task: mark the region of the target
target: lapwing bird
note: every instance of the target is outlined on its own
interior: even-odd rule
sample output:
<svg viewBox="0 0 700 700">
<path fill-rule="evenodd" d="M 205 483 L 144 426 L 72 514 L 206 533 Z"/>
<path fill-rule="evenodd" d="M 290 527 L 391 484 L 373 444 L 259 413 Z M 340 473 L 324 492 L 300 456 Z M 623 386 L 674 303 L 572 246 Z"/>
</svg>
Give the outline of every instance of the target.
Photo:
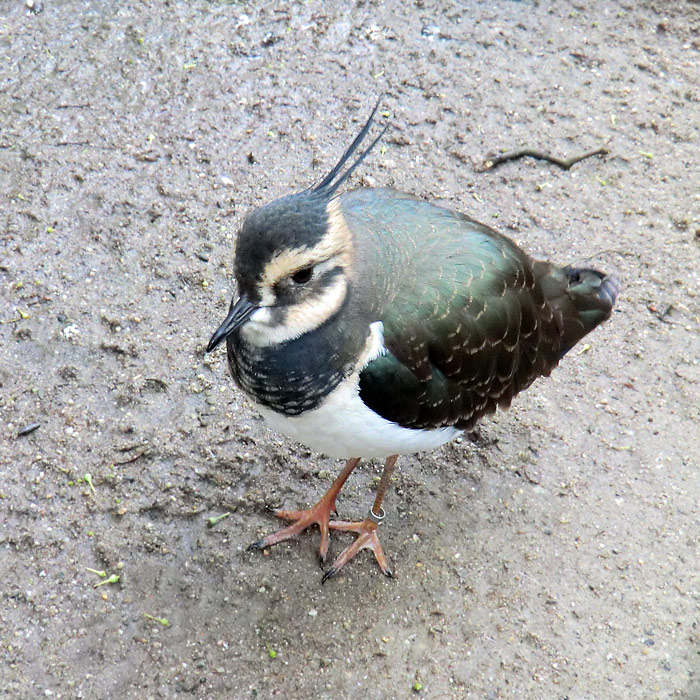
<svg viewBox="0 0 700 700">
<path fill-rule="evenodd" d="M 329 529 L 354 532 L 357 536 L 324 573 L 324 583 L 362 549 L 371 549 L 384 575 L 392 575 L 378 537 L 378 527 L 384 516 L 382 505 L 398 455 L 437 448 L 473 426 L 480 417 L 510 405 L 514 396 L 551 371 L 575 344 L 610 316 L 620 287 L 619 278 L 590 269 L 561 267 L 531 258 L 509 239 L 469 217 L 388 188 L 339 189 L 379 140 L 381 134 L 350 164 L 371 126 L 377 108 L 338 163 L 321 182 L 304 191 L 278 199 L 248 214 L 236 240 L 234 274 L 239 295 L 207 346 L 209 352 L 226 340 L 231 376 L 273 428 L 316 451 L 348 462 L 325 495 L 312 508 L 275 513 L 292 524 L 255 542 L 250 549 L 262 549 L 294 537 L 314 523 L 321 529 L 320 558 L 324 564 L 329 550 Z M 340 489 L 362 458 L 383 458 L 387 461 L 373 502 L 366 517 L 359 522 L 331 521 Z"/>
</svg>

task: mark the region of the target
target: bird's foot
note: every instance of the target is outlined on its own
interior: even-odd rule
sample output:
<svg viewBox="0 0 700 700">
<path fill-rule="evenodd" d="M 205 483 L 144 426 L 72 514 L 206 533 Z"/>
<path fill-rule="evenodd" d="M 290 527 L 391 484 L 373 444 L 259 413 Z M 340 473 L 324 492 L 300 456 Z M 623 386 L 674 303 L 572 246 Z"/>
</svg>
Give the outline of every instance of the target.
<svg viewBox="0 0 700 700">
<path fill-rule="evenodd" d="M 319 558 L 322 564 L 325 562 L 329 546 L 329 526 L 330 514 L 335 511 L 335 497 L 327 493 L 311 508 L 299 510 L 274 510 L 275 516 L 282 519 L 294 521 L 292 524 L 270 534 L 251 544 L 247 549 L 252 550 L 261 550 L 296 536 L 313 524 L 317 524 L 320 530 L 321 538 L 319 549 Z"/>
<path fill-rule="evenodd" d="M 376 560 L 383 574 L 390 578 L 394 576 L 388 565 L 386 557 L 378 537 L 377 529 L 384 517 L 383 509 L 380 509 L 380 515 L 375 514 L 371 509 L 368 515 L 362 522 L 334 521 L 328 523 L 331 529 L 357 533 L 357 537 L 355 541 L 343 550 L 323 576 L 322 583 L 337 575 L 342 567 L 363 549 L 370 549 L 374 554 Z"/>
<path fill-rule="evenodd" d="M 335 512 L 336 498 L 346 480 L 359 462 L 359 458 L 351 458 L 346 463 L 344 468 L 324 495 L 315 505 L 307 509 L 293 511 L 275 510 L 275 516 L 296 522 L 255 542 L 248 547 L 249 550 L 261 550 L 294 537 L 313 524 L 317 524 L 320 530 L 321 538 L 319 549 L 319 559 L 323 566 L 329 549 L 329 527 L 330 515 Z"/>
</svg>

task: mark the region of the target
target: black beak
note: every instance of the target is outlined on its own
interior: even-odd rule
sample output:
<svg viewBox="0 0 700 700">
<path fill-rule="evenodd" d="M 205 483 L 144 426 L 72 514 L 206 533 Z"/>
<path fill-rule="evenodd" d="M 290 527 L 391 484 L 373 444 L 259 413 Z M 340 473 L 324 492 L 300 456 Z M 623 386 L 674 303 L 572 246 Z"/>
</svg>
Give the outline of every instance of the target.
<svg viewBox="0 0 700 700">
<path fill-rule="evenodd" d="M 245 322 L 258 307 L 254 304 L 243 294 L 234 305 L 232 301 L 227 317 L 224 321 L 212 336 L 205 351 L 210 352 L 215 348 Z"/>
</svg>

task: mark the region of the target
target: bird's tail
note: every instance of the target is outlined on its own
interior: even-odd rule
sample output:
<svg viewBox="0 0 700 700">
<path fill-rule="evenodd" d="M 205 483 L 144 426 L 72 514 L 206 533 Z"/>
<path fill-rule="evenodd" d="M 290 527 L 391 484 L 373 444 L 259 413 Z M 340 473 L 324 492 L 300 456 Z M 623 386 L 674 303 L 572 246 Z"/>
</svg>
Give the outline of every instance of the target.
<svg viewBox="0 0 700 700">
<path fill-rule="evenodd" d="M 543 275 L 540 280 L 547 302 L 557 318 L 560 329 L 561 346 L 560 357 L 569 351 L 575 344 L 596 327 L 610 317 L 620 289 L 620 279 L 614 275 L 607 275 L 594 269 L 569 267 L 559 269 L 550 267 L 548 274 Z"/>
</svg>

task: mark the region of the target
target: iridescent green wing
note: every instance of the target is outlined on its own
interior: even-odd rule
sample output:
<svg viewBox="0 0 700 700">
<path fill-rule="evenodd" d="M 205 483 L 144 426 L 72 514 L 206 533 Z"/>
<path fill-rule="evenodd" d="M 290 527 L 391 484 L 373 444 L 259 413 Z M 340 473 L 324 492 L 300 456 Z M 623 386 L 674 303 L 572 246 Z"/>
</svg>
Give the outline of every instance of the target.
<svg viewBox="0 0 700 700">
<path fill-rule="evenodd" d="M 384 340 L 388 353 L 370 363 L 360 374 L 360 395 L 367 405 L 384 417 L 406 427 L 427 428 L 448 425 L 466 427 L 498 405 L 508 405 L 514 395 L 556 364 L 559 354 L 559 329 L 553 313 L 546 303 L 530 259 L 508 239 L 466 217 L 388 190 L 358 190 L 343 208 L 361 246 L 370 251 L 362 264 L 376 280 L 377 315 L 384 325 Z M 368 288 L 374 282 L 366 277 L 362 282 Z"/>
</svg>

